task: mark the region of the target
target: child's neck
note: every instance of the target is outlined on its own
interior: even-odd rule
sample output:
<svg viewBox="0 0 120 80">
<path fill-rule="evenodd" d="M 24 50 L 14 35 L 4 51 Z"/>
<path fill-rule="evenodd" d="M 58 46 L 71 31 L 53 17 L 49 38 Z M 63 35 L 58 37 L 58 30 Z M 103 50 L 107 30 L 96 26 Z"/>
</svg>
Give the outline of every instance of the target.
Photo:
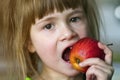
<svg viewBox="0 0 120 80">
<path fill-rule="evenodd" d="M 40 75 L 40 79 L 43 80 L 75 80 L 71 77 L 69 77 L 64 75 L 58 74 L 60 73 L 55 72 L 52 70 L 44 68 L 41 74 Z"/>
</svg>

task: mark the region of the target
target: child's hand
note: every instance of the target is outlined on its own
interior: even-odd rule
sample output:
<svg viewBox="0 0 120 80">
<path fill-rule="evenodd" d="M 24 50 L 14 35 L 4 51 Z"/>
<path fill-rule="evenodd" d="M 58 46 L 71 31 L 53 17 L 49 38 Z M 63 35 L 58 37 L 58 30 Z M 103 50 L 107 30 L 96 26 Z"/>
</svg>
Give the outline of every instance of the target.
<svg viewBox="0 0 120 80">
<path fill-rule="evenodd" d="M 98 58 L 91 58 L 87 59 L 81 63 L 80 62 L 80 66 L 84 67 L 89 66 L 90 66 L 86 73 L 86 80 L 111 80 L 114 70 L 112 66 L 112 52 L 107 46 L 102 44 L 99 42 L 98 45 L 100 48 L 104 50 L 105 56 L 105 61 L 102 60 Z"/>
</svg>

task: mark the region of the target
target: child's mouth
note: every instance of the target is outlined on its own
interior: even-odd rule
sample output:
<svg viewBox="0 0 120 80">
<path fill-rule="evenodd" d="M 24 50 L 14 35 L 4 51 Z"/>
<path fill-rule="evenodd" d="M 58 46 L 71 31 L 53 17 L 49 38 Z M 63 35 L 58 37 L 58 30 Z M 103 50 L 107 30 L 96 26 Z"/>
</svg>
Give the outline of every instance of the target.
<svg viewBox="0 0 120 80">
<path fill-rule="evenodd" d="M 69 58 L 70 52 L 72 48 L 73 47 L 67 47 L 64 51 L 62 55 L 62 59 L 67 62 L 70 62 Z"/>
</svg>

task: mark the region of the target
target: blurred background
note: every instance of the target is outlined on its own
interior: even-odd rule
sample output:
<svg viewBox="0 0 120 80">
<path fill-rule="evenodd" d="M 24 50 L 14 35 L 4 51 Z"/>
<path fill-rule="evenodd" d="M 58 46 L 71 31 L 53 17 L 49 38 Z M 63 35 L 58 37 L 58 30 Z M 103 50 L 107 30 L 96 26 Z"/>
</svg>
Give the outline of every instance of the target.
<svg viewBox="0 0 120 80">
<path fill-rule="evenodd" d="M 98 3 L 99 7 L 98 7 L 100 11 L 101 17 L 103 21 L 103 27 L 101 29 L 101 39 L 104 43 L 109 44 L 109 43 L 113 43 L 113 46 L 108 46 L 112 49 L 113 53 L 113 65 L 115 69 L 115 74 L 114 72 L 113 79 L 111 80 L 120 80 L 120 0 L 96 0 Z"/>
<path fill-rule="evenodd" d="M 100 13 L 103 21 L 103 25 L 105 26 L 100 25 L 102 26 L 101 31 L 101 40 L 106 44 L 113 43 L 113 46 L 110 46 L 111 50 L 112 48 L 113 54 L 113 65 L 115 69 L 115 74 L 114 72 L 113 79 L 111 80 L 120 80 L 120 0 L 96 0 L 99 6 L 98 9 L 99 7 Z M 6 67 L 3 61 L 1 54 L 0 55 L 0 75 L 1 77 L 2 76 L 3 76 L 5 71 Z M 2 79 L 1 78 L 0 76 L 0 79 L 1 80 L 4 80 Z M 0 21 L 1 23 L 1 18 Z M 2 49 L 1 47 L 0 49 Z"/>
</svg>

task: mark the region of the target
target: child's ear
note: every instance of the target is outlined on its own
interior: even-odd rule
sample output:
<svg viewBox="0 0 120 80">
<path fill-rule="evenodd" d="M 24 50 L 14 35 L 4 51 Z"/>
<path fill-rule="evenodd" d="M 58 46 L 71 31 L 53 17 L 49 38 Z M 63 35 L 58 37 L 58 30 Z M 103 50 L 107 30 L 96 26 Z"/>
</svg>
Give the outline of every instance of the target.
<svg viewBox="0 0 120 80">
<path fill-rule="evenodd" d="M 34 46 L 30 40 L 28 43 L 28 48 L 29 52 L 34 53 L 36 51 L 34 47 Z"/>
</svg>

